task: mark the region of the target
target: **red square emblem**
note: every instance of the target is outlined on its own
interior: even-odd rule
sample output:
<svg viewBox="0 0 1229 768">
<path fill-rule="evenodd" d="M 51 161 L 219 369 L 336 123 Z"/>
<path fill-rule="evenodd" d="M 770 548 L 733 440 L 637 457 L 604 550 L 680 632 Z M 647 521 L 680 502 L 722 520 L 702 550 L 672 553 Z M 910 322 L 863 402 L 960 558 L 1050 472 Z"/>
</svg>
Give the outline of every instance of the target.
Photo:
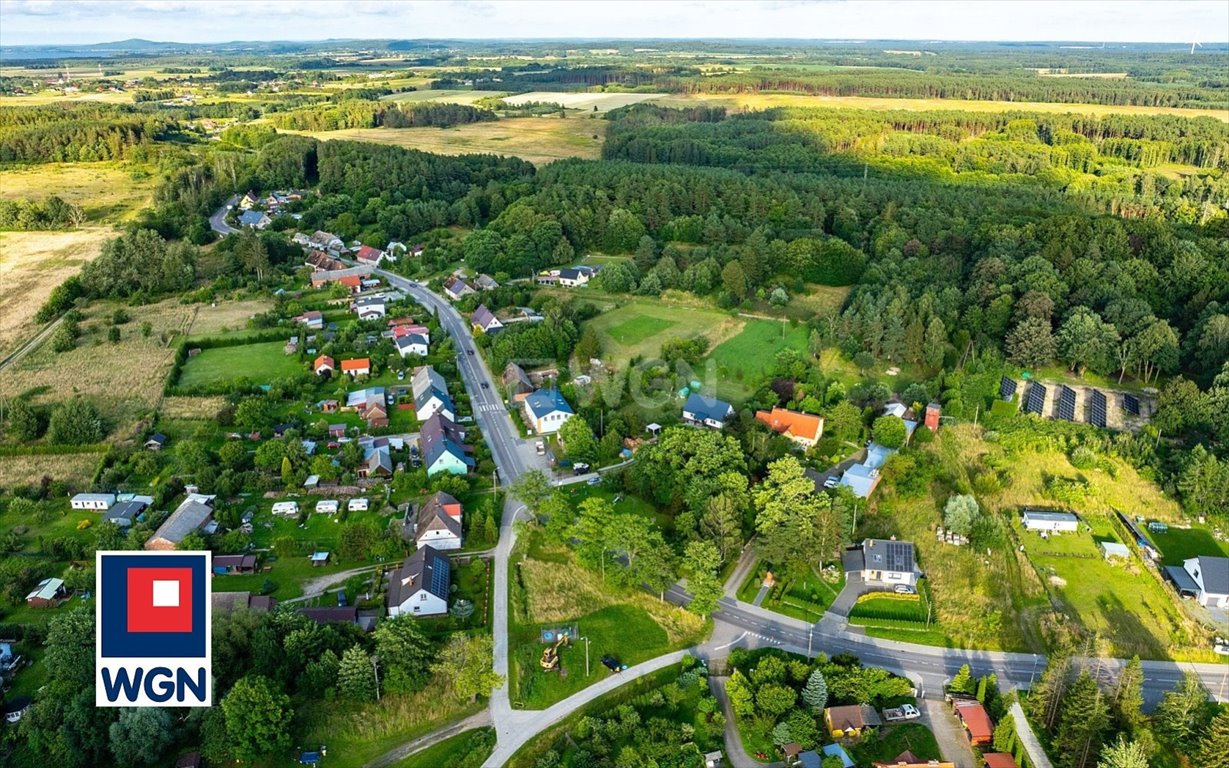
<svg viewBox="0 0 1229 768">
<path fill-rule="evenodd" d="M 182 633 L 192 632 L 192 571 L 188 568 L 130 568 L 127 572 L 128 603 L 127 632 Z"/>
</svg>

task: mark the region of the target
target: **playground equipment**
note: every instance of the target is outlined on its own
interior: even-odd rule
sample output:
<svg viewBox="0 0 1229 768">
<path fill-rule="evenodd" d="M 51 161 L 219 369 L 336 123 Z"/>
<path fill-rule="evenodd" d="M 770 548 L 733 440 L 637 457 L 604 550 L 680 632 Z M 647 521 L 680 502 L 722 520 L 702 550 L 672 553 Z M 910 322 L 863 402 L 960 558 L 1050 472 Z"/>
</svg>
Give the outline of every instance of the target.
<svg viewBox="0 0 1229 768">
<path fill-rule="evenodd" d="M 552 645 L 545 648 L 540 661 L 540 666 L 546 671 L 555 671 L 559 668 L 560 660 L 558 651 L 562 647 L 568 647 L 570 644 L 569 636 L 564 633 L 560 633 L 557 638 L 556 642 Z"/>
</svg>

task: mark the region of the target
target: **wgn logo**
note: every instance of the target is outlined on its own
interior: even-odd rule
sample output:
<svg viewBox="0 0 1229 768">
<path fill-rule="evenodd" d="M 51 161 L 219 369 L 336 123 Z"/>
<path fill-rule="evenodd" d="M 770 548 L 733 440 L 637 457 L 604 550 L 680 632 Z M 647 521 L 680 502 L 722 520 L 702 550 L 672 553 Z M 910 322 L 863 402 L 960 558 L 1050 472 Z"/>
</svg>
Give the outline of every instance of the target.
<svg viewBox="0 0 1229 768">
<path fill-rule="evenodd" d="M 97 574 L 96 707 L 210 706 L 212 697 L 211 672 L 211 613 L 209 579 L 212 555 L 208 552 L 97 552 Z"/>
</svg>

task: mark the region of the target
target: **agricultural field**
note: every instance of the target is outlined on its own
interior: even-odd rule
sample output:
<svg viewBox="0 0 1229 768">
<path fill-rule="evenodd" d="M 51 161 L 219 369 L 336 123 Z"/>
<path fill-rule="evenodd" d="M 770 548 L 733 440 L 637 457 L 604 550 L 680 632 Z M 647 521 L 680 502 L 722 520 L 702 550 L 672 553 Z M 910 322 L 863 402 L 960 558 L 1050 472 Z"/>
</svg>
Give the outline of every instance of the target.
<svg viewBox="0 0 1229 768">
<path fill-rule="evenodd" d="M 188 391 L 198 388 L 205 388 L 240 379 L 246 379 L 258 383 L 268 383 L 276 379 L 293 376 L 305 370 L 298 356 L 284 354 L 285 341 L 275 341 L 205 349 L 188 360 L 183 366 L 178 385 Z"/>
<path fill-rule="evenodd" d="M 651 300 L 635 299 L 622 304 L 613 310 L 604 312 L 589 322 L 597 333 L 601 343 L 603 359 L 621 367 L 634 357 L 650 359 L 659 356 L 662 342 L 670 338 L 689 338 L 704 334 L 712 345 L 717 345 L 741 332 L 746 321 L 717 310 Z"/>
<path fill-rule="evenodd" d="M 658 98 L 655 103 L 667 107 L 685 107 L 701 103 L 726 107 L 731 110 L 751 111 L 780 107 L 820 107 L 866 109 L 882 111 L 895 110 L 923 111 L 932 110 L 956 110 L 980 112 L 1025 111 L 1063 114 L 1072 113 L 1100 116 L 1114 114 L 1139 115 L 1172 115 L 1186 117 L 1210 117 L 1229 122 L 1229 112 L 1222 110 L 1211 110 L 1175 107 L 1034 102 L 1016 102 L 926 98 L 903 98 L 844 96 L 819 96 L 785 93 L 747 93 L 743 94 L 692 94 L 668 95 Z"/>
<path fill-rule="evenodd" d="M 321 140 L 343 139 L 395 145 L 445 155 L 482 153 L 517 157 L 539 165 L 566 158 L 595 159 L 599 158 L 606 127 L 605 121 L 580 118 L 561 119 L 556 117 L 521 117 L 473 123 L 447 128 L 426 127 L 412 128 L 367 128 L 305 133 Z"/>
<path fill-rule="evenodd" d="M 529 557 L 514 561 L 511 603 L 509 678 L 513 703 L 528 709 L 542 709 L 611 674 L 600 662 L 601 656 L 610 654 L 629 666 L 700 641 L 706 625 L 701 618 L 637 590 L 616 588 L 602 582 L 601 575 L 577 565 L 568 549 L 543 542 L 541 533 L 535 531 L 526 545 Z M 589 637 L 589 674 L 585 674 L 585 643 L 576 643 L 560 652 L 565 675 L 540 669 L 539 660 L 545 646 L 538 641 L 542 626 L 562 626 L 575 623 L 581 635 Z"/>
<path fill-rule="evenodd" d="M 73 349 L 56 353 L 50 343 L 44 343 L 7 369 L 0 379 L 0 396 L 11 397 L 31 391 L 38 392 L 33 398 L 35 404 L 54 403 L 78 394 L 93 400 L 101 412 L 106 429 L 116 439 L 128 438 L 136 421 L 148 416 L 161 396 L 164 381 L 173 364 L 176 338 L 189 332 L 200 307 L 173 299 L 140 307 L 124 307 L 132 319 L 120 327 L 120 342 L 107 341 L 113 311 L 123 305 L 109 301 L 95 301 L 82 311 L 83 318 L 79 324 L 80 334 Z M 149 323 L 150 334 L 142 333 L 142 323 Z"/>
<path fill-rule="evenodd" d="M 51 194 L 83 208 L 89 221 L 110 225 L 133 218 L 137 211 L 151 203 L 156 178 L 148 168 L 136 164 L 115 162 L 91 163 L 51 163 L 3 169 L 0 187 L 0 199 L 19 199 L 41 200 Z"/>
<path fill-rule="evenodd" d="M 20 485 L 28 484 L 46 475 L 65 482 L 73 487 L 84 487 L 88 485 L 102 459 L 102 454 L 88 452 L 64 454 L 0 456 L 0 487 L 10 488 Z"/>
<path fill-rule="evenodd" d="M 502 98 L 506 103 L 516 106 L 528 103 L 553 103 L 568 109 L 575 109 L 587 112 L 604 113 L 611 110 L 637 103 L 659 99 L 666 94 L 652 93 L 606 93 L 548 92 L 536 91 Z"/>
<path fill-rule="evenodd" d="M 502 97 L 504 93 L 497 91 L 454 90 L 428 90 L 430 89 L 391 94 L 382 97 L 380 101 L 388 101 L 400 103 L 414 103 L 429 102 L 450 103 L 470 105 L 481 99 Z"/>
<path fill-rule="evenodd" d="M 34 315 L 56 286 L 79 271 L 82 266 L 98 256 L 104 239 L 110 236 L 109 230 L 88 228 L 65 232 L 40 231 L 24 232 L 0 232 L 0 302 L 0 356 L 6 355 L 37 334 L 40 329 L 34 322 Z"/>
</svg>

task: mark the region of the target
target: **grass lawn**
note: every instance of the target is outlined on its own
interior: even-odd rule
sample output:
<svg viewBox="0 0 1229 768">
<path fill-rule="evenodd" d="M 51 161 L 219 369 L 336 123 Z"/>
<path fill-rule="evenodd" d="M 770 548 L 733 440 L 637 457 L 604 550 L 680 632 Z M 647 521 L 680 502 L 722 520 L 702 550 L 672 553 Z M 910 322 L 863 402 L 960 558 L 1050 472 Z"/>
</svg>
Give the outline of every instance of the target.
<svg viewBox="0 0 1229 768">
<path fill-rule="evenodd" d="M 316 701 L 300 712 L 304 735 L 300 742 L 307 748 L 328 745 L 328 768 L 358 768 L 403 743 L 483 709 L 487 702 L 460 702 L 441 691 L 445 681 L 433 680 L 422 690 L 409 695 L 385 695 L 379 704 L 357 705 L 351 703 Z"/>
<path fill-rule="evenodd" d="M 770 566 L 766 567 L 777 575 L 778 583 L 766 596 L 760 607 L 805 621 L 817 621 L 837 597 L 844 585 L 844 572 L 837 567 L 834 578 L 826 579 L 813 569 L 802 575 L 778 573 Z M 740 587 L 737 594 L 739 600 L 750 603 L 754 601 L 763 582 L 765 566 L 761 564 L 751 573 Z"/>
<path fill-rule="evenodd" d="M 888 725 L 880 729 L 877 734 L 863 739 L 851 748 L 847 748 L 857 765 L 869 765 L 875 761 L 890 761 L 906 750 L 910 751 L 923 761 L 941 758 L 935 737 L 929 728 L 919 723 L 905 723 L 896 725 Z"/>
<path fill-rule="evenodd" d="M 718 344 L 742 331 L 745 321 L 714 309 L 640 298 L 627 301 L 589 321 L 597 333 L 602 347 L 602 359 L 617 367 L 623 367 L 632 357 L 655 358 L 660 354 L 662 342 L 670 338 L 690 338 L 700 335 L 706 336 L 712 345 Z"/>
<path fill-rule="evenodd" d="M 607 653 L 629 666 L 696 643 L 706 634 L 708 624 L 696 616 L 641 591 L 617 587 L 604 582 L 600 574 L 578 565 L 567 548 L 546 542 L 540 532 L 533 531 L 523 543 L 525 558 L 513 558 L 512 570 L 509 684 L 513 705 L 529 709 L 542 709 L 611 674 L 599 661 Z M 561 671 L 545 672 L 538 664 L 545 646 L 539 642 L 542 627 L 577 624 L 580 635 L 589 637 L 589 671 L 585 672 L 585 644 L 579 641 L 561 652 Z"/>
<path fill-rule="evenodd" d="M 1164 533 L 1152 531 L 1143 526 L 1146 534 L 1162 553 L 1166 565 L 1181 565 L 1184 560 L 1202 555 L 1229 557 L 1229 544 L 1217 541 L 1210 530 L 1203 526 L 1193 525 L 1187 529 L 1171 527 Z"/>
<path fill-rule="evenodd" d="M 755 319 L 748 321 L 740 333 L 716 346 L 708 357 L 717 363 L 720 380 L 718 387 L 719 393 L 724 394 L 735 400 L 745 399 L 764 374 L 772 367 L 776 354 L 783 349 L 790 348 L 803 352 L 807 351 L 809 331 L 804 325 L 792 326 L 785 322 Z"/>
<path fill-rule="evenodd" d="M 1098 546 L 1098 540 L 1117 540 L 1106 518 L 1085 517 L 1094 531 L 1057 535 L 1043 541 L 1037 534 L 1017 531 L 1027 553 L 1045 579 L 1049 590 L 1061 603 L 1062 608 L 1087 629 L 1096 632 L 1108 646 L 1108 651 L 1123 659 L 1138 653 L 1142 658 L 1169 658 L 1173 644 L 1190 645 L 1192 640 L 1183 615 L 1170 594 L 1133 558 L 1126 562 L 1105 560 Z"/>
<path fill-rule="evenodd" d="M 189 390 L 196 387 L 207 387 L 244 378 L 257 383 L 268 383 L 274 379 L 292 376 L 303 371 L 298 355 L 286 355 L 283 350 L 285 344 L 282 340 L 229 347 L 205 349 L 184 364 L 178 386 Z"/>
<path fill-rule="evenodd" d="M 368 128 L 306 133 L 320 140 L 343 139 L 395 145 L 445 155 L 485 153 L 517 157 L 538 165 L 561 159 L 575 157 L 598 159 L 606 128 L 606 121 L 577 117 L 562 119 L 555 117 L 520 117 L 460 125 L 447 128 L 429 127 L 403 128 Z"/>
<path fill-rule="evenodd" d="M 89 221 L 110 224 L 132 218 L 138 210 L 150 204 L 157 177 L 149 172 L 149 168 L 134 163 L 114 162 L 83 162 L 79 163 L 46 163 L 8 168 L 3 171 L 4 183 L 0 187 L 0 199 L 17 199 L 42 200 L 50 194 L 82 207 Z"/>
<path fill-rule="evenodd" d="M 478 766 L 492 753 L 495 743 L 495 733 L 493 728 L 486 727 L 462 732 L 394 764 L 392 768 L 439 768 L 443 766 Z"/>
</svg>

